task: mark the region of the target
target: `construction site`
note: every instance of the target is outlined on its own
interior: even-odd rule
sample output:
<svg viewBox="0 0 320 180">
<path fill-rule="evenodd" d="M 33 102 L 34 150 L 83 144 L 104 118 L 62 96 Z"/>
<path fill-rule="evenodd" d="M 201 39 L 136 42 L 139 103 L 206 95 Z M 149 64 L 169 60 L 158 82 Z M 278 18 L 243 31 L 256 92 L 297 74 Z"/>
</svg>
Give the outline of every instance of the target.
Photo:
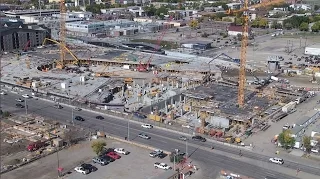
<svg viewBox="0 0 320 180">
<path fill-rule="evenodd" d="M 157 46 L 152 46 L 152 52 L 144 52 L 138 47 L 134 50 L 112 47 L 103 47 L 75 41 L 66 40 L 63 22 L 61 28 L 60 41 L 45 38 L 42 45 L 33 49 L 29 48 L 30 42 L 24 50 L 18 53 L 7 53 L 2 55 L 1 81 L 13 85 L 12 88 L 26 87 L 32 89 L 35 95 L 38 93 L 51 95 L 53 100 L 57 98 L 69 99 L 69 103 L 76 102 L 90 105 L 106 111 L 115 107 L 118 111 L 142 114 L 150 119 L 161 123 L 172 124 L 190 129 L 197 133 L 206 134 L 223 141 L 240 143 L 242 139 L 256 131 L 263 130 L 269 127 L 268 120 L 272 118 L 283 118 L 286 113 L 274 111 L 299 98 L 306 98 L 311 95 L 305 89 L 293 89 L 285 79 L 277 77 L 280 73 L 278 63 L 270 62 L 264 71 L 269 71 L 271 66 L 274 72 L 265 74 L 261 68 L 257 69 L 247 66 L 246 61 L 248 21 L 243 33 L 240 59 L 230 57 L 222 53 L 213 57 L 209 57 L 165 50 L 165 54 L 159 54 L 161 40 L 166 34 L 165 30 L 160 33 Z M 254 75 L 258 70 L 262 77 Z M 239 11 L 245 11 L 247 7 L 245 7 Z"/>
<path fill-rule="evenodd" d="M 2 119 L 1 124 L 1 172 L 5 171 L 17 166 L 17 165 L 22 164 L 49 153 L 68 144 L 77 139 L 82 138 L 87 135 L 85 131 L 80 131 L 73 127 L 46 119 L 42 117 L 29 114 L 30 115 L 24 116 L 13 116 L 6 118 Z"/>
</svg>

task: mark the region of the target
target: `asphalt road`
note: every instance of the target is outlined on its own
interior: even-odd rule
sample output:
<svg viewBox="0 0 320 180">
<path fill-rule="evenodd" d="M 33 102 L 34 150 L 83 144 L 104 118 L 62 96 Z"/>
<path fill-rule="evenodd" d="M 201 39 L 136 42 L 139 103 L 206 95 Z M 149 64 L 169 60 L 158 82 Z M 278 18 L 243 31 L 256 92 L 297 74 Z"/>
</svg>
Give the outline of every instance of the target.
<svg viewBox="0 0 320 180">
<path fill-rule="evenodd" d="M 296 177 L 280 173 L 272 170 L 261 168 L 255 165 L 244 162 L 236 159 L 221 155 L 216 154 L 208 149 L 213 145 L 209 142 L 204 143 L 192 141 L 189 141 L 188 146 L 188 153 L 191 158 L 195 160 L 200 161 L 210 166 L 212 170 L 217 169 L 222 169 L 230 171 L 254 178 L 264 178 L 267 176 L 275 178 L 288 179 L 292 179 Z M 155 128 L 151 129 L 143 129 L 138 123 L 129 123 L 130 130 L 129 139 L 132 141 L 138 142 L 168 151 L 172 151 L 177 148 L 182 150 L 186 149 L 186 143 L 178 140 L 179 134 Z M 114 136 L 123 137 L 127 136 L 128 130 L 128 121 L 120 119 L 114 117 L 104 116 L 105 120 L 100 120 L 95 118 L 98 114 L 86 111 L 75 111 L 73 115 L 79 115 L 86 120 L 82 122 L 74 121 L 75 124 L 99 130 L 101 130 Z M 66 106 L 62 109 L 56 109 L 53 107 L 54 103 L 40 100 L 31 99 L 27 99 L 28 109 L 28 113 L 33 113 L 62 122 L 66 122 L 70 123 L 72 118 L 71 108 Z M 25 109 L 15 108 L 16 101 L 14 100 L 22 96 L 20 95 L 8 93 L 8 95 L 1 95 L 1 106 L 4 111 L 8 110 L 14 113 L 25 113 Z M 320 169 L 285 160 L 285 166 L 294 169 L 300 168 L 302 171 L 320 176 Z M 267 161 L 270 157 L 265 156 L 253 153 L 254 152 L 247 152 L 243 150 L 242 153 L 244 157 L 248 157 L 260 161 Z M 234 154 L 238 154 L 240 150 L 221 145 L 215 144 L 214 146 L 216 150 Z M 140 132 L 144 132 L 152 138 L 149 140 L 142 139 L 137 136 Z M 279 166 L 277 164 L 272 164 L 276 170 Z"/>
</svg>

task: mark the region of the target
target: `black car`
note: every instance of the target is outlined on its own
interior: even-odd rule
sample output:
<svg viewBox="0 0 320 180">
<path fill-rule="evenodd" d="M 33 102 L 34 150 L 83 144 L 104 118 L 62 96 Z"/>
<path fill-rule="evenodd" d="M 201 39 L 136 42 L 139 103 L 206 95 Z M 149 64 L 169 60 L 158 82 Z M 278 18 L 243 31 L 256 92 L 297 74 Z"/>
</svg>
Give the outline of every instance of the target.
<svg viewBox="0 0 320 180">
<path fill-rule="evenodd" d="M 193 140 L 197 141 L 206 142 L 206 139 L 204 137 L 198 136 L 193 136 L 192 139 Z"/>
<path fill-rule="evenodd" d="M 105 118 L 101 116 L 96 116 L 96 120 L 97 119 L 103 120 Z"/>
<path fill-rule="evenodd" d="M 53 106 L 55 107 L 54 108 L 58 109 L 62 109 L 63 107 L 61 105 L 57 104 Z"/>
<path fill-rule="evenodd" d="M 110 157 L 105 154 L 103 155 L 98 158 L 102 158 L 109 163 L 114 161 L 116 160 Z"/>
<path fill-rule="evenodd" d="M 75 116 L 75 118 L 73 119 L 80 121 L 85 121 L 83 120 L 85 119 L 80 116 Z"/>
<path fill-rule="evenodd" d="M 18 103 L 17 105 L 16 103 L 16 107 L 19 108 L 24 108 L 24 106 L 23 105 Z"/>
<path fill-rule="evenodd" d="M 90 172 L 94 172 L 98 170 L 96 167 L 90 164 L 89 164 L 83 163 L 85 164 L 81 164 L 81 168 L 82 167 L 85 169 L 89 170 Z"/>
</svg>

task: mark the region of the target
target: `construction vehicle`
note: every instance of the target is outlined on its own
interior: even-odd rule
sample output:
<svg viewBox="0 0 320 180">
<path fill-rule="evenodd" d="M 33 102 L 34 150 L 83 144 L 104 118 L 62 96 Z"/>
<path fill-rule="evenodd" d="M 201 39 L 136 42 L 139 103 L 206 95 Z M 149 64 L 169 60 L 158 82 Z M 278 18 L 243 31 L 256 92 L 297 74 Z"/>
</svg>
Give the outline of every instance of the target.
<svg viewBox="0 0 320 180">
<path fill-rule="evenodd" d="M 153 57 L 153 55 L 156 53 L 152 53 L 146 64 L 143 64 L 140 60 L 138 67 L 137 66 L 137 71 L 141 72 L 145 72 L 149 71 L 151 61 Z M 161 48 L 161 44 L 162 40 L 164 37 L 166 33 L 169 28 L 165 28 L 162 32 L 160 36 L 158 37 L 156 45 L 157 45 L 155 51 L 157 51 Z M 169 20 L 167 23 L 170 25 L 171 20 L 172 22 L 173 17 L 171 16 L 170 15 Z"/>
<path fill-rule="evenodd" d="M 133 78 L 125 78 L 124 81 L 125 84 L 131 85 L 133 82 Z"/>
<path fill-rule="evenodd" d="M 243 28 L 241 46 L 240 63 L 239 78 L 238 99 L 238 104 L 240 108 L 243 108 L 245 101 L 244 103 L 245 98 L 245 94 L 244 89 L 245 91 L 245 85 L 246 77 L 245 75 L 246 71 L 245 67 L 246 65 L 248 40 L 249 30 L 248 32 L 249 26 L 249 9 L 248 4 L 249 6 L 249 0 L 244 0 L 243 6 L 244 7 L 238 10 L 232 10 L 230 9 L 225 13 L 230 14 L 243 12 Z M 259 4 L 252 5 L 250 8 L 255 8 L 264 7 L 281 3 L 284 3 L 284 0 L 273 0 L 275 1 L 271 1 L 263 2 Z"/>
</svg>

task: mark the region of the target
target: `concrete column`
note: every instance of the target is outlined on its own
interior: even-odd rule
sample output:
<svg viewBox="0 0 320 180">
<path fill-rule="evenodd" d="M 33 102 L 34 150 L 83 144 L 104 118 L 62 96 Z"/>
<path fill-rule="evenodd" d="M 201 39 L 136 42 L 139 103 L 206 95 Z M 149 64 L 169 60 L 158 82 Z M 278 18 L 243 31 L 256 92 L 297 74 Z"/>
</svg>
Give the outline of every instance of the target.
<svg viewBox="0 0 320 180">
<path fill-rule="evenodd" d="M 135 81 L 133 81 L 133 88 L 135 88 L 136 84 L 135 85 Z"/>
<path fill-rule="evenodd" d="M 182 96 L 180 94 L 179 99 L 180 104 L 182 101 Z"/>
<path fill-rule="evenodd" d="M 166 102 L 165 100 L 165 112 L 167 115 L 168 111 L 167 100 Z"/>
<path fill-rule="evenodd" d="M 149 82 L 149 88 L 151 88 L 151 82 Z"/>
<path fill-rule="evenodd" d="M 171 105 L 173 105 L 173 98 L 171 98 Z"/>
<path fill-rule="evenodd" d="M 179 88 L 179 83 L 177 82 L 176 84 L 176 88 Z"/>
<path fill-rule="evenodd" d="M 173 80 L 171 86 L 174 87 L 174 83 Z"/>
<path fill-rule="evenodd" d="M 183 116 L 183 108 L 180 109 L 181 116 Z"/>
</svg>

